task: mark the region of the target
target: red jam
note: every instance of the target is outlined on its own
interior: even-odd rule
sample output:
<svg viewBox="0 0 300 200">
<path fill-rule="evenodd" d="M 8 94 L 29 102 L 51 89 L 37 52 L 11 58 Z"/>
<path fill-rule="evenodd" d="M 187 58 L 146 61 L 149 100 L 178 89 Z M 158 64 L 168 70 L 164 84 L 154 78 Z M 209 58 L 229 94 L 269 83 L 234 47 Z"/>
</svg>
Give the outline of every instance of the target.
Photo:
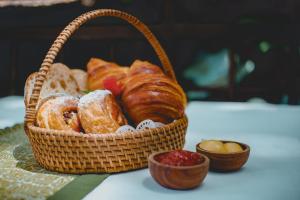
<svg viewBox="0 0 300 200">
<path fill-rule="evenodd" d="M 114 96 L 118 96 L 120 95 L 122 91 L 121 86 L 117 83 L 117 79 L 116 78 L 112 76 L 113 77 L 107 77 L 107 78 L 103 80 L 103 85 L 105 89 L 110 90 L 113 94 Z"/>
<path fill-rule="evenodd" d="M 184 150 L 177 150 L 166 153 L 160 154 L 156 156 L 155 155 L 155 160 L 163 164 L 175 166 L 190 166 L 198 164 L 200 164 L 204 159 L 201 155 L 197 153 Z"/>
</svg>

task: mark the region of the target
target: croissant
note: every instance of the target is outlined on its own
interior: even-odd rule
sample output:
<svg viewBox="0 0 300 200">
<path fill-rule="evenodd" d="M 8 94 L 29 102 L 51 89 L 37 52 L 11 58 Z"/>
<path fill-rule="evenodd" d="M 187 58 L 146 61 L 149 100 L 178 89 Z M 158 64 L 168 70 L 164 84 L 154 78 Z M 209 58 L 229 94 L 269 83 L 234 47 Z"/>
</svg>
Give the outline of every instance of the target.
<svg viewBox="0 0 300 200">
<path fill-rule="evenodd" d="M 129 70 L 129 68 L 127 67 L 121 67 L 115 63 L 107 62 L 103 60 L 96 58 L 91 58 L 87 65 L 88 78 L 87 83 L 89 91 L 90 90 L 103 89 L 107 89 L 111 91 L 115 96 L 118 96 L 121 92 L 123 85 L 123 81 L 126 77 Z"/>
<path fill-rule="evenodd" d="M 77 114 L 77 110 L 78 98 L 72 96 L 60 95 L 55 96 L 51 96 L 46 98 L 42 100 L 39 106 L 37 113 L 37 125 L 42 128 L 52 129 L 59 130 L 72 130 L 80 132 L 81 128 L 80 122 Z"/>
<path fill-rule="evenodd" d="M 156 66 L 147 62 L 135 61 L 129 70 L 129 74 L 126 80 L 121 98 L 125 110 L 132 121 L 136 124 L 146 119 L 150 119 L 154 121 L 164 123 L 166 124 L 171 122 L 175 119 L 181 118 L 184 114 L 184 111 L 186 103 L 186 97 L 184 92 L 182 88 L 174 81 L 162 73 L 162 71 Z"/>
<path fill-rule="evenodd" d="M 106 90 L 96 90 L 81 97 L 79 101 L 78 108 L 78 114 L 83 128 L 86 133 L 110 133 L 114 132 L 122 125 L 127 124 L 127 121 L 123 114 L 114 97 L 110 91 Z"/>
<path fill-rule="evenodd" d="M 146 61 L 136 60 L 132 63 L 132 64 L 129 71 L 129 76 L 132 76 L 140 73 L 147 74 L 164 74 L 162 70 L 157 66 L 153 64 Z"/>
</svg>

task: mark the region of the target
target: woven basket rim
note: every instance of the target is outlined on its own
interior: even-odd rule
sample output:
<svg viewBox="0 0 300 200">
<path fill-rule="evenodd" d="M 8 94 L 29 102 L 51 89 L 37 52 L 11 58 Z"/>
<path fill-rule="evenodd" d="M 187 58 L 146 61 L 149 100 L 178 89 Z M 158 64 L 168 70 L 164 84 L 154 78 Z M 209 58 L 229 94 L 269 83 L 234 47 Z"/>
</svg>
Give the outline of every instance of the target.
<svg viewBox="0 0 300 200">
<path fill-rule="evenodd" d="M 67 136 L 73 137 L 94 138 L 99 138 L 103 139 L 112 138 L 123 138 L 127 136 L 133 136 L 133 135 L 137 137 L 140 136 L 142 137 L 148 134 L 155 132 L 159 133 L 164 131 L 166 129 L 171 129 L 175 127 L 183 121 L 188 120 L 187 115 L 183 115 L 185 116 L 172 122 L 161 127 L 153 128 L 147 130 L 135 131 L 137 132 L 112 133 L 101 134 L 97 133 L 86 133 L 78 132 L 70 130 L 66 131 L 67 130 L 58 130 L 42 128 L 35 125 L 29 125 L 28 127 L 29 129 L 34 131 L 35 132 L 41 133 L 50 134 L 55 137 L 60 136 L 64 137 Z"/>
</svg>

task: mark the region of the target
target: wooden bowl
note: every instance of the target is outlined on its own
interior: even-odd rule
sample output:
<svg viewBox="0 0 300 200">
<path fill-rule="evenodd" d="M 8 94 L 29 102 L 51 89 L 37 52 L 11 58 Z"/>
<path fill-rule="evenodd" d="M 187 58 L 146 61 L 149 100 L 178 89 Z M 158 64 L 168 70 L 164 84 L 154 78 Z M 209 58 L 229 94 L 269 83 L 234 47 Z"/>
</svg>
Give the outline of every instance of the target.
<svg viewBox="0 0 300 200">
<path fill-rule="evenodd" d="M 219 140 L 224 143 L 233 142 L 238 144 L 242 147 L 243 151 L 234 153 L 217 153 L 205 150 L 199 147 L 199 145 L 201 142 L 196 145 L 196 151 L 207 156 L 210 160 L 210 170 L 215 171 L 225 172 L 230 171 L 235 171 L 240 169 L 247 161 L 249 157 L 250 151 L 250 147 L 247 145 L 239 142 L 233 141 L 229 141 Z"/>
<path fill-rule="evenodd" d="M 150 155 L 148 159 L 148 164 L 151 175 L 159 184 L 165 187 L 173 189 L 181 189 L 181 190 L 194 188 L 198 186 L 202 183 L 208 172 L 209 166 L 209 159 L 204 155 L 200 154 L 205 160 L 199 164 L 191 166 L 174 166 L 163 164 L 159 162 L 155 159 L 158 155 L 169 152 L 167 150 L 162 152 L 157 152 Z"/>
</svg>

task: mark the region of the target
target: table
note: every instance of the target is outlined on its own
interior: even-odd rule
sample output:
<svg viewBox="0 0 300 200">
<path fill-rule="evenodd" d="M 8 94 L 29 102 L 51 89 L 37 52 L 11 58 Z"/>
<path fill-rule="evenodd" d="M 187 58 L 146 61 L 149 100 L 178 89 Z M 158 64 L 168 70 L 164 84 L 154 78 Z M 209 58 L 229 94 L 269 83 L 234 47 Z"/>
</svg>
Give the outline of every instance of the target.
<svg viewBox="0 0 300 200">
<path fill-rule="evenodd" d="M 8 97 L 0 98 L 0 129 L 4 129 L 3 128 L 12 126 L 17 123 L 20 123 L 24 121 L 25 111 L 23 97 L 17 96 L 10 96 Z"/>
<path fill-rule="evenodd" d="M 276 105 L 261 103 L 241 103 L 219 102 L 191 102 L 187 108 L 187 113 L 189 120 L 189 126 L 186 138 L 185 150 L 186 149 L 195 151 L 195 145 L 202 139 L 218 139 L 235 140 L 246 143 L 251 146 L 251 151 L 249 159 L 244 168 L 237 172 L 227 173 L 223 173 L 209 172 L 203 184 L 199 187 L 193 190 L 181 191 L 172 190 L 164 188 L 157 184 L 151 177 L 148 169 L 136 170 L 137 171 L 116 174 L 109 176 L 106 180 L 87 195 L 84 199 L 88 200 L 92 199 L 123 200 L 128 199 L 132 200 L 137 199 L 149 200 L 156 199 L 190 199 L 188 200 L 199 199 L 270 199 L 274 200 L 278 199 L 300 199 L 300 190 L 298 190 L 300 183 L 300 106 Z M 20 103 L 22 99 L 19 97 L 9 97 L 4 99 L 0 99 L 0 127 L 11 125 L 15 122 L 22 122 L 24 113 L 23 108 Z"/>
</svg>

